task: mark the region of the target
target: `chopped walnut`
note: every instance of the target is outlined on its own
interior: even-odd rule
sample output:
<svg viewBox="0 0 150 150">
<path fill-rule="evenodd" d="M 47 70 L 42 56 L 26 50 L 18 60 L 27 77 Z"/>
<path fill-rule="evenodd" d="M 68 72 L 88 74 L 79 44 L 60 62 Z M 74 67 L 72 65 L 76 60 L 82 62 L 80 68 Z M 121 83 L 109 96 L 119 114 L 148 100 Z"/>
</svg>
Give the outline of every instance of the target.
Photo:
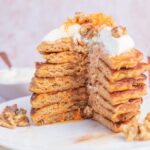
<svg viewBox="0 0 150 150">
<path fill-rule="evenodd" d="M 14 128 L 17 126 L 13 123 L 15 122 L 10 122 L 11 119 L 9 119 L 5 117 L 3 116 L 5 115 L 0 114 L 0 126 L 13 129 Z"/>
<path fill-rule="evenodd" d="M 80 30 L 79 33 L 80 31 L 81 36 L 85 36 L 87 33 L 92 27 L 89 25 L 90 26 L 86 25 L 83 25 Z"/>
<path fill-rule="evenodd" d="M 150 140 L 150 114 L 149 112 L 145 118 L 144 123 L 142 123 L 134 122 L 134 123 L 129 125 L 125 125 L 122 129 L 123 133 L 124 133 L 127 140 L 130 141 L 134 141 L 136 140 L 141 141 L 146 140 Z"/>
<path fill-rule="evenodd" d="M 127 141 L 131 141 L 136 140 L 138 132 L 138 125 L 137 124 L 134 124 L 130 125 L 125 125 L 123 128 L 123 132 L 125 135 L 125 137 Z"/>
<path fill-rule="evenodd" d="M 16 128 L 17 126 L 21 127 L 23 126 L 27 126 L 29 125 L 29 121 L 26 115 L 26 110 L 22 109 L 23 108 L 18 109 L 16 104 L 15 104 L 11 106 L 6 106 L 3 111 L 0 115 L 0 126 L 2 126 L 8 128 Z"/>
<path fill-rule="evenodd" d="M 144 124 L 148 131 L 150 132 L 150 113 L 148 113 L 144 120 Z"/>
<path fill-rule="evenodd" d="M 113 28 L 112 27 L 111 33 L 112 31 L 112 36 L 116 38 L 118 38 L 122 36 L 127 34 L 127 31 L 125 27 L 121 26 L 117 26 Z"/>
<path fill-rule="evenodd" d="M 86 118 L 91 118 L 93 115 L 93 110 L 90 106 L 86 106 L 83 112 Z"/>
<path fill-rule="evenodd" d="M 81 36 L 86 37 L 84 38 L 90 39 L 96 35 L 97 35 L 98 31 L 97 28 L 95 28 L 92 24 L 88 23 L 90 24 L 86 24 L 81 27 L 80 32 Z"/>
<path fill-rule="evenodd" d="M 143 140 L 141 141 L 146 140 L 150 140 L 150 132 L 149 132 L 144 124 L 140 124 L 138 125 L 139 131 L 138 129 L 139 133 L 138 134 L 139 140 Z"/>
</svg>

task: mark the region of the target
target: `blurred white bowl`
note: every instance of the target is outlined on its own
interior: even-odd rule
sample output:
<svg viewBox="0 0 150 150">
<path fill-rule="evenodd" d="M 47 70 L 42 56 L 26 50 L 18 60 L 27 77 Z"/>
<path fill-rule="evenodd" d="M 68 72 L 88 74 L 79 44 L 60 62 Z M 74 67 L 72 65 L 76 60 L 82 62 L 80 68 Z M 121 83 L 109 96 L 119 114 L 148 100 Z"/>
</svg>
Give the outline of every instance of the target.
<svg viewBox="0 0 150 150">
<path fill-rule="evenodd" d="M 34 73 L 34 69 L 32 68 L 12 68 L 11 70 L 7 69 L 4 69 L 0 70 L 0 96 L 6 100 L 12 99 L 24 96 L 30 95 L 29 88 L 29 84 Z"/>
</svg>

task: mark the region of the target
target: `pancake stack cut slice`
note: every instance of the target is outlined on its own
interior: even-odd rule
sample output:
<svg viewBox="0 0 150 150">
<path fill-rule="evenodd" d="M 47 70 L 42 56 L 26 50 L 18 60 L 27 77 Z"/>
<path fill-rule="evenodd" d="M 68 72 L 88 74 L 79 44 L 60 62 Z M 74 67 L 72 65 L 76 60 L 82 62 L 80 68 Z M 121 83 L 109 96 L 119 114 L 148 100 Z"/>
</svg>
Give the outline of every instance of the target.
<svg viewBox="0 0 150 150">
<path fill-rule="evenodd" d="M 33 123 L 37 125 L 41 125 L 53 123 L 62 121 L 75 120 L 83 119 L 86 116 L 82 113 L 87 104 L 88 98 L 86 89 L 87 75 L 86 77 L 87 71 L 87 52 L 85 52 L 85 46 L 82 52 L 77 51 L 79 45 L 81 51 L 80 45 L 74 44 L 71 38 L 63 38 L 52 42 L 42 42 L 38 47 L 39 52 L 40 52 L 45 60 L 44 62 L 37 62 L 36 67 L 35 76 L 34 76 L 30 85 L 30 91 L 33 92 L 31 99 L 32 110 L 31 111 L 31 116 Z"/>
<path fill-rule="evenodd" d="M 44 60 L 43 62 L 37 62 L 35 74 L 30 85 L 30 91 L 32 92 L 31 103 L 32 107 L 31 112 L 31 117 L 34 124 L 41 125 L 71 120 L 77 120 L 87 118 L 92 118 L 115 132 L 120 132 L 122 127 L 122 126 L 133 123 L 137 121 L 137 117 L 140 113 L 140 106 L 143 101 L 143 97 L 146 93 L 146 78 L 145 71 L 150 70 L 150 65 L 142 62 L 143 54 L 138 50 L 134 48 L 134 41 L 127 32 L 126 28 L 122 26 L 117 26 L 111 17 L 106 16 L 102 13 L 85 14 L 81 13 L 77 13 L 74 18 L 70 18 L 63 24 L 59 27 L 53 30 L 46 36 L 38 47 L 38 51 L 42 56 Z"/>
<path fill-rule="evenodd" d="M 94 112 L 93 119 L 101 123 L 115 132 L 120 132 L 123 125 L 132 123 L 136 121 L 136 117 L 140 112 L 140 105 L 143 101 L 142 98 L 146 93 L 146 82 L 145 84 L 146 77 L 143 73 L 150 69 L 149 65 L 141 62 L 143 56 L 142 53 L 137 50 L 133 49 L 120 54 L 121 55 L 114 56 L 108 55 L 104 50 L 102 44 L 95 44 L 91 47 L 90 56 L 89 54 L 90 62 L 88 71 L 89 73 L 89 85 L 88 83 L 89 100 L 88 104 L 91 106 Z"/>
</svg>

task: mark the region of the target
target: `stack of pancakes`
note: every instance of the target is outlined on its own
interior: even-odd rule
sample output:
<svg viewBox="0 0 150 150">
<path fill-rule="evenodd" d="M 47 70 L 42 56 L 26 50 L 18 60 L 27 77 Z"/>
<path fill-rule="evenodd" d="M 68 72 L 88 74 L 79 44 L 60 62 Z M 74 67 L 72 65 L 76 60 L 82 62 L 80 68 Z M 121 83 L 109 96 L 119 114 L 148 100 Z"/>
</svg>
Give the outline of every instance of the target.
<svg viewBox="0 0 150 150">
<path fill-rule="evenodd" d="M 32 108 L 31 114 L 32 120 L 34 124 L 39 125 L 48 124 L 68 120 L 76 120 L 84 118 L 83 112 L 83 108 L 87 105 L 87 99 L 88 99 L 85 85 L 86 87 L 87 76 L 86 78 L 87 70 L 87 56 L 86 47 L 78 45 L 73 42 L 71 38 L 63 38 L 53 42 L 42 42 L 38 47 L 39 52 L 40 52 L 46 61 L 44 62 L 36 62 L 36 68 L 35 77 L 33 77 L 30 87 L 30 89 L 33 93 L 31 100 Z M 84 52 L 83 54 L 82 49 Z"/>
<path fill-rule="evenodd" d="M 100 122 L 115 132 L 119 132 L 123 125 L 132 123 L 132 122 L 136 121 L 136 117 L 140 111 L 140 105 L 142 102 L 142 98 L 146 93 L 146 86 L 145 82 L 146 78 L 144 74 L 145 71 L 150 70 L 150 66 L 148 64 L 142 63 L 143 54 L 134 48 L 134 44 L 128 35 L 124 27 L 116 26 L 111 18 L 99 13 L 87 15 L 81 14 L 79 13 L 74 19 L 70 19 L 61 27 L 54 30 L 48 34 L 44 40 L 38 47 L 38 49 L 45 61 L 36 63 L 36 71 L 31 83 L 30 89 L 33 93 L 31 100 L 32 109 L 31 112 L 31 117 L 34 124 L 39 125 L 47 124 L 69 120 L 75 120 L 90 117 Z M 112 54 L 116 51 L 116 54 Z"/>
<path fill-rule="evenodd" d="M 111 56 L 105 53 L 104 54 L 103 46 L 95 44 L 89 54 L 90 62 L 88 72 L 89 70 L 89 83 L 88 87 L 89 95 L 89 105 L 93 108 L 94 112 L 93 118 L 97 121 L 101 122 L 103 124 L 115 132 L 120 132 L 122 125 L 126 124 L 131 123 L 136 120 L 136 116 L 140 113 L 140 105 L 142 102 L 142 96 L 146 94 L 146 85 L 145 83 L 146 77 L 143 73 L 149 69 L 149 65 L 141 62 L 143 57 L 142 53 L 135 49 L 133 49 L 116 56 Z"/>
</svg>

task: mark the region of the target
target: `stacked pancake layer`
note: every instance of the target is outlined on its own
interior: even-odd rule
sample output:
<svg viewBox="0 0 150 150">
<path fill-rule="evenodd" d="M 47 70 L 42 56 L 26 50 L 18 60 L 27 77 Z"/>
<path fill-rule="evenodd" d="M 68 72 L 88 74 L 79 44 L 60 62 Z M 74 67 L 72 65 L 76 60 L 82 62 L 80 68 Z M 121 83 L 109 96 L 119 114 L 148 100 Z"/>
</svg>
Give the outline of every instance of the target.
<svg viewBox="0 0 150 150">
<path fill-rule="evenodd" d="M 116 56 L 108 56 L 104 51 L 103 47 L 99 44 L 93 44 L 89 54 L 89 62 L 90 62 L 88 71 L 89 73 L 89 81 L 88 85 L 89 99 L 89 105 L 93 108 L 94 112 L 93 118 L 106 126 L 115 132 L 119 132 L 121 130 L 121 126 L 125 124 L 130 123 L 135 120 L 134 118 L 139 114 L 140 110 L 140 105 L 142 102 L 142 98 L 146 93 L 146 85 L 145 83 L 146 77 L 143 73 L 150 67 L 148 65 L 141 62 L 142 57 L 142 53 L 134 49 L 133 48 L 130 52 L 126 52 L 120 55 Z M 129 60 L 131 59 L 133 63 Z"/>
<path fill-rule="evenodd" d="M 32 107 L 31 114 L 32 119 L 34 123 L 38 125 L 47 124 L 68 120 L 76 120 L 84 118 L 83 109 L 87 105 L 87 101 L 88 97 L 87 98 L 86 86 L 85 88 L 87 77 L 86 78 L 87 70 L 87 53 L 82 53 L 74 50 L 76 46 L 70 38 L 66 38 L 53 42 L 48 43 L 46 42 L 41 43 L 38 48 L 40 53 L 42 54 L 46 61 L 44 62 L 36 62 L 36 69 L 35 76 L 32 80 L 31 84 L 30 89 L 33 93 L 31 100 Z"/>
</svg>

